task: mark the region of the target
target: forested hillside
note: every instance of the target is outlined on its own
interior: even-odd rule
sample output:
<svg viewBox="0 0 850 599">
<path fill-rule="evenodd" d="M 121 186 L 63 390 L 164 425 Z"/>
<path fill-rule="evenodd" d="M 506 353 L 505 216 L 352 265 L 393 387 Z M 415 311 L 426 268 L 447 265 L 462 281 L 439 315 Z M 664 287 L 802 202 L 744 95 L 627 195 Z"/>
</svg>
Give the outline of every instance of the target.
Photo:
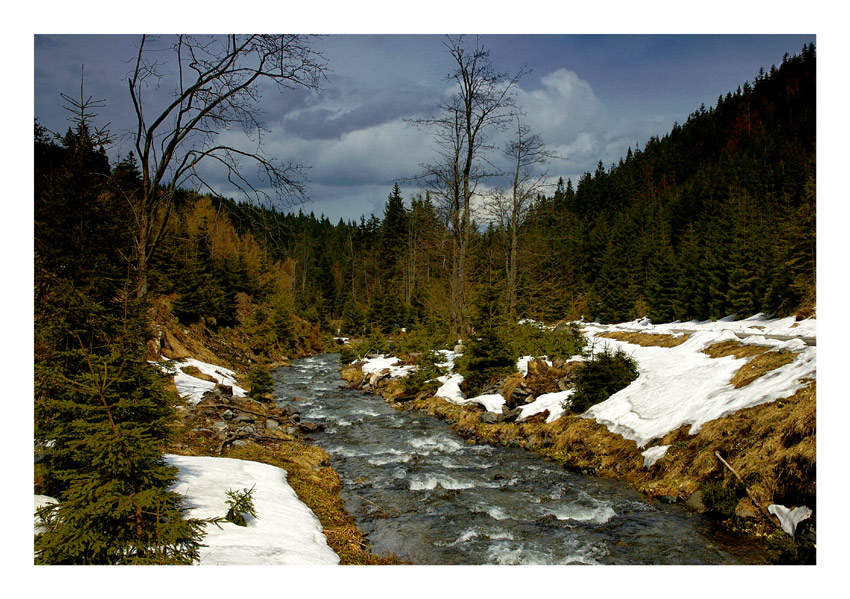
<svg viewBox="0 0 850 599">
<path fill-rule="evenodd" d="M 716 107 L 701 107 L 662 138 L 651 138 L 643 148 L 628 148 L 619 163 L 583 175 L 577 183 L 562 178 L 552 194 L 539 194 L 517 230 L 517 315 L 548 320 L 583 318 L 607 323 L 648 316 L 657 322 L 756 314 L 811 314 L 815 302 L 815 51 L 811 46 L 718 99 Z M 341 325 L 343 334 L 362 334 L 378 326 L 386 333 L 420 326 L 433 332 L 445 330 L 448 322 L 450 226 L 445 212 L 428 192 L 416 192 L 405 202 L 397 185 L 389 194 L 382 218 L 372 215 L 357 222 L 330 223 L 324 216 L 283 214 L 270 210 L 222 202 L 240 231 L 250 231 L 279 260 L 292 260 L 296 303 L 310 318 Z M 506 287 L 510 265 L 509 229 L 481 215 L 474 233 L 468 277 L 473 312 L 492 320 L 506 317 L 512 311 Z"/>
<path fill-rule="evenodd" d="M 437 347 L 477 333 L 484 338 L 517 319 L 621 321 L 647 316 L 655 322 L 749 316 L 756 313 L 811 315 L 815 308 L 815 50 L 812 45 L 693 114 L 662 138 L 652 138 L 641 148 L 625 148 L 623 159 L 544 193 L 537 186 L 529 204 L 511 218 L 493 218 L 494 210 L 481 210 L 468 227 L 446 204 L 446 191 L 424 187 L 405 198 L 398 184 L 389 189 L 383 213 L 345 222 L 206 195 L 151 177 L 149 163 L 132 153 L 111 165 L 107 152 L 111 136 L 97 127 L 88 101 L 70 102 L 73 126 L 59 136 L 34 123 L 34 334 L 36 491 L 61 499 L 49 527 L 36 541 L 37 560 L 49 563 L 190 563 L 197 557 L 200 523 L 184 519 L 180 497 L 170 490 L 176 472 L 161 459 L 177 399 L 163 375 L 150 365 L 176 329 L 215 342 L 218 355 L 243 369 L 334 348 L 333 335 L 381 338 L 404 331 L 428 340 L 422 347 Z"/>
</svg>

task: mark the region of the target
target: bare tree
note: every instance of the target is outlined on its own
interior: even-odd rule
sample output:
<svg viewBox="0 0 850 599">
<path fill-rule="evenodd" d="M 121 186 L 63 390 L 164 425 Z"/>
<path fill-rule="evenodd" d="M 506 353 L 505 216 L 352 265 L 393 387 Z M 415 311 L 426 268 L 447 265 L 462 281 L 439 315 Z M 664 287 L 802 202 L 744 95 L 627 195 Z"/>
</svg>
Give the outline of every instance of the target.
<svg viewBox="0 0 850 599">
<path fill-rule="evenodd" d="M 140 296 L 146 294 L 148 263 L 166 229 L 173 207 L 174 191 L 188 187 L 218 193 L 207 172 L 225 177 L 232 188 L 254 202 L 279 201 L 290 204 L 305 199 L 304 167 L 270 157 L 262 149 L 263 126 L 260 121 L 261 86 L 271 84 L 281 91 L 296 88 L 317 90 L 324 76 L 325 62 L 322 56 L 311 48 L 309 39 L 300 35 L 279 35 L 237 35 L 198 37 L 178 35 L 165 61 L 161 50 L 151 48 L 147 36 L 142 37 L 128 85 L 137 120 L 134 140 L 142 177 L 142 189 L 128 198 L 134 214 L 134 260 Z M 171 82 L 175 84 L 163 106 L 161 84 Z M 175 75 L 166 77 L 162 70 L 166 65 L 177 70 Z M 237 142 L 231 134 L 235 129 L 244 134 Z M 213 166 L 213 170 L 200 171 L 201 163 Z M 158 103 L 152 117 L 145 112 Z M 152 98 L 146 95 L 150 90 L 157 95 Z"/>
<path fill-rule="evenodd" d="M 505 157 L 511 161 L 512 167 L 511 189 L 507 190 L 496 189 L 484 207 L 497 222 L 502 237 L 505 262 L 507 312 L 513 322 L 517 317 L 517 307 L 519 272 L 519 252 L 520 232 L 536 197 L 546 186 L 548 173 L 537 169 L 557 156 L 548 151 L 539 135 L 533 134 L 528 126 L 522 123 L 520 117 L 516 115 L 516 137 L 506 147 L 504 151 Z"/>
<path fill-rule="evenodd" d="M 486 157 L 491 148 L 488 136 L 494 130 L 504 129 L 513 117 L 515 87 L 523 71 L 512 77 L 494 70 L 490 62 L 489 53 L 478 39 L 471 49 L 467 48 L 462 37 L 448 38 L 446 45 L 458 68 L 445 78 L 456 85 L 456 91 L 450 99 L 441 105 L 438 116 L 414 122 L 433 132 L 438 150 L 437 162 L 424 166 L 422 178 L 431 189 L 442 211 L 452 235 L 452 256 L 450 278 L 450 325 L 452 334 L 466 336 L 469 331 L 466 296 L 466 282 L 467 260 L 472 230 L 471 206 L 480 180 L 497 173 Z"/>
</svg>

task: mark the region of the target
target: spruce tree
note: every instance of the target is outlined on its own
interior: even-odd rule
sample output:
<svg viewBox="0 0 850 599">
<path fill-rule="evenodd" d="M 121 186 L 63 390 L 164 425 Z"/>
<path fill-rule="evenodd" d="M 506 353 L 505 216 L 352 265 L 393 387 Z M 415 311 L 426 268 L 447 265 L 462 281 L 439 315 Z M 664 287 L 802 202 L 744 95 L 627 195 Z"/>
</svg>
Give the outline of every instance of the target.
<svg viewBox="0 0 850 599">
<path fill-rule="evenodd" d="M 45 525 L 35 538 L 35 562 L 42 564 L 75 564 L 192 563 L 198 556 L 202 523 L 185 519 L 180 496 L 169 491 L 178 473 L 161 458 L 177 396 L 165 390 L 164 377 L 145 361 L 145 345 L 149 337 L 146 303 L 131 289 L 126 261 L 128 238 L 121 235 L 120 214 L 121 198 L 95 174 L 104 172 L 101 160 L 88 161 L 83 154 L 95 151 L 81 115 L 77 133 L 63 142 L 76 144 L 74 151 L 35 153 L 58 156 L 56 164 L 38 166 L 35 204 L 45 228 L 36 227 L 34 290 L 34 438 L 42 458 L 36 469 L 37 492 L 55 497 L 59 503 L 44 509 Z M 76 182 L 73 186 L 55 185 L 57 173 Z M 62 221 L 77 224 L 76 231 L 62 235 Z"/>
</svg>

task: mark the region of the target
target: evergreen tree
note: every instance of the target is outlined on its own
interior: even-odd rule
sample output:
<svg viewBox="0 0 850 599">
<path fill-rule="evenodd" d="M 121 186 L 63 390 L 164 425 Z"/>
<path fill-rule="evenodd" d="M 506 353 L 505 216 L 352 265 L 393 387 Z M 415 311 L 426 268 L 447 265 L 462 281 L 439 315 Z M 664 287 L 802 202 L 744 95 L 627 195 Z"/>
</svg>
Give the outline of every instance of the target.
<svg viewBox="0 0 850 599">
<path fill-rule="evenodd" d="M 164 377 L 145 361 L 145 343 L 148 339 L 147 306 L 128 285 L 125 256 L 128 239 L 121 235 L 120 220 L 114 207 L 121 204 L 98 175 L 110 172 L 103 160 L 84 158 L 95 147 L 81 117 L 77 133 L 65 137 L 66 152 L 36 151 L 36 156 L 56 158 L 55 162 L 37 167 L 36 204 L 44 228 L 36 227 L 34 400 L 35 439 L 43 458 L 37 469 L 39 492 L 57 497 L 59 504 L 44 510 L 45 529 L 35 536 L 35 563 L 72 564 L 191 563 L 196 559 L 201 536 L 201 522 L 185 519 L 180 496 L 168 490 L 176 479 L 176 469 L 166 465 L 161 456 L 176 398 L 164 389 Z M 72 223 L 77 230 L 61 234 L 61 223 Z M 57 181 L 74 181 L 72 186 L 55 185 Z"/>
</svg>

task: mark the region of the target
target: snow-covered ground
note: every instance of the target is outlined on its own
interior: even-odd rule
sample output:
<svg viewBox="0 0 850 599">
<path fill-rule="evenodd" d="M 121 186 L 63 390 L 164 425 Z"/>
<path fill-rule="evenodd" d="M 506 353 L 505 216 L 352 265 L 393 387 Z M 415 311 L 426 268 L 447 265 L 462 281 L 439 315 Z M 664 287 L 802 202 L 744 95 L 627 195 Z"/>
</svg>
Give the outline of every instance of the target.
<svg viewBox="0 0 850 599">
<path fill-rule="evenodd" d="M 580 323 L 588 341 L 588 349 L 599 351 L 606 346 L 613 351 L 620 348 L 637 360 L 640 375 L 631 385 L 589 409 L 583 416 L 603 424 L 611 431 L 633 441 L 640 447 L 683 425 L 689 425 L 691 434 L 695 434 L 704 423 L 730 414 L 738 410 L 790 396 L 816 376 L 816 347 L 802 340 L 816 340 L 816 320 L 797 321 L 794 317 L 770 319 L 758 315 L 742 320 L 727 318 L 716 321 L 697 321 L 654 324 L 647 319 L 612 325 Z M 742 388 L 734 389 L 729 380 L 749 359 L 711 358 L 702 352 L 707 346 L 727 340 L 769 346 L 772 351 L 788 350 L 797 354 L 791 363 L 769 372 Z M 489 411 L 499 413 L 505 401 L 501 396 L 490 394 L 467 398 L 459 388 L 464 377 L 451 371 L 457 354 L 446 352 L 446 374 L 438 379 L 442 384 L 434 396 L 459 405 L 477 403 Z M 610 331 L 640 332 L 654 334 L 691 335 L 687 341 L 675 348 L 644 347 L 597 336 Z M 544 394 L 522 408 L 521 420 L 546 409 L 550 412 L 547 423 L 563 416 L 563 404 L 571 392 Z M 379 372 L 378 366 L 396 363 L 391 356 L 368 362 L 368 372 Z M 660 449 L 644 453 L 649 466 L 664 455 Z M 529 355 L 518 359 L 517 370 L 526 375 Z M 390 370 L 392 376 L 404 376 L 403 372 Z M 573 360 L 584 359 L 576 355 Z"/>
<path fill-rule="evenodd" d="M 211 381 L 203 380 L 185 373 L 181 368 L 193 366 L 203 373 L 213 378 L 220 384 L 232 386 L 234 397 L 246 397 L 247 391 L 236 384 L 235 372 L 229 369 L 190 358 L 186 358 L 179 362 L 153 362 L 168 374 L 174 375 L 174 382 L 179 395 L 187 400 L 190 405 L 196 404 L 201 400 L 204 393 L 213 389 L 217 383 Z"/>
<path fill-rule="evenodd" d="M 184 505 L 188 510 L 187 517 L 204 519 L 224 516 L 229 509 L 227 491 L 240 491 L 253 488 L 252 496 L 256 518 L 246 515 L 247 526 L 243 527 L 229 522 L 206 525 L 198 565 L 334 565 L 339 563 L 339 557 L 328 545 L 319 520 L 307 506 L 301 502 L 287 482 L 286 471 L 270 465 L 250 461 L 225 458 L 166 455 L 166 462 L 178 468 L 178 481 L 172 489 L 184 496 Z M 34 497 L 35 508 L 56 501 L 52 498 L 38 495 Z M 37 518 L 34 532 L 38 532 Z"/>
<path fill-rule="evenodd" d="M 596 348 L 606 345 L 613 350 L 620 348 L 635 358 L 638 364 L 639 376 L 633 383 L 601 403 L 591 407 L 584 415 L 603 424 L 610 430 L 636 442 L 639 447 L 683 425 L 690 425 L 690 433 L 695 435 L 703 424 L 743 409 L 792 395 L 806 384 L 806 379 L 816 379 L 816 346 L 808 346 L 799 338 L 787 340 L 776 339 L 771 336 L 795 336 L 812 338 L 816 336 L 814 320 L 806 320 L 793 327 L 794 318 L 767 320 L 762 315 L 739 321 L 693 322 L 655 325 L 646 320 L 610 326 L 587 324 L 583 328 L 590 341 L 596 341 Z M 734 389 L 729 380 L 749 359 L 711 358 L 702 351 L 710 345 L 728 340 L 768 346 L 774 351 L 787 350 L 798 353 L 791 363 L 765 374 L 745 387 Z M 645 347 L 595 336 L 613 330 L 666 334 L 679 330 L 694 331 L 686 342 L 674 348 Z M 742 339 L 736 333 L 751 335 Z"/>
<path fill-rule="evenodd" d="M 200 556 L 200 565 L 314 565 L 339 564 L 339 557 L 328 545 L 319 520 L 307 506 L 301 502 L 286 480 L 286 472 L 278 467 L 251 461 L 211 457 L 195 457 L 167 455 L 166 461 L 179 469 L 178 481 L 173 490 L 185 496 L 184 505 L 189 509 L 187 517 L 204 518 L 224 516 L 228 509 L 226 492 L 254 488 L 253 499 L 257 519 L 247 516 L 247 527 L 242 527 L 229 522 L 220 522 L 220 529 L 214 524 L 207 525 Z"/>
</svg>

